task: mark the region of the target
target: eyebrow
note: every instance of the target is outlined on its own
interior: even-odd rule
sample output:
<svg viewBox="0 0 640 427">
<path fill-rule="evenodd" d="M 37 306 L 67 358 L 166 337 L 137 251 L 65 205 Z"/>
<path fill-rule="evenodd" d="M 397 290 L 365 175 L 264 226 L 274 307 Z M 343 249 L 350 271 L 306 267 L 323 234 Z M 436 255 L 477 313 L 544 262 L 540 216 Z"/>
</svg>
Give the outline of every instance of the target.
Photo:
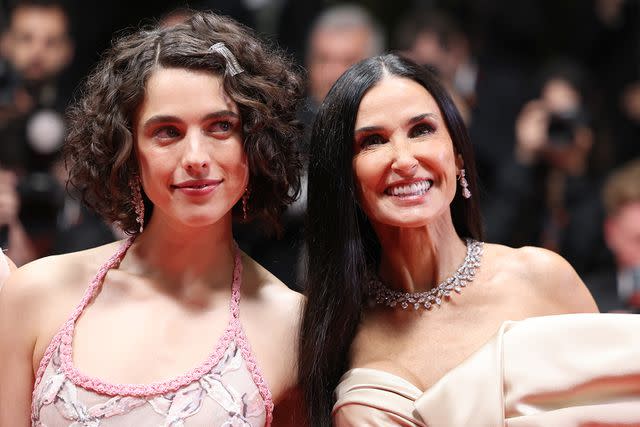
<svg viewBox="0 0 640 427">
<path fill-rule="evenodd" d="M 143 127 L 146 128 L 152 125 L 162 123 L 181 121 L 181 119 L 176 116 L 168 115 L 158 115 L 150 117 L 144 124 Z M 232 111 L 228 110 L 223 110 L 205 115 L 201 120 L 204 121 L 224 117 L 228 117 L 239 118 L 238 114 Z"/>
<path fill-rule="evenodd" d="M 435 119 L 437 118 L 437 115 L 433 113 L 426 113 L 414 117 L 410 119 L 408 123 L 410 124 L 414 124 L 419 122 L 428 117 Z"/>
<path fill-rule="evenodd" d="M 425 113 L 420 115 L 413 117 L 408 121 L 408 124 L 414 124 L 419 122 L 428 117 L 435 119 L 439 116 L 433 113 Z M 368 126 L 357 129 L 353 134 L 366 133 L 374 132 L 384 129 L 380 126 Z"/>
</svg>

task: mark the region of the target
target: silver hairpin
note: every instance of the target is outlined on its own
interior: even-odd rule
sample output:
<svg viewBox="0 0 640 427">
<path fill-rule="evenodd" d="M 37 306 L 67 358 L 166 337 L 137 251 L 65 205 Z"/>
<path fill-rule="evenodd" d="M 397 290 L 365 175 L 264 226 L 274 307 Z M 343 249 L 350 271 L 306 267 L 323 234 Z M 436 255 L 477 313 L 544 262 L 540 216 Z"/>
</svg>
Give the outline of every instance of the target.
<svg viewBox="0 0 640 427">
<path fill-rule="evenodd" d="M 227 69 L 231 76 L 234 76 L 238 74 L 243 72 L 244 70 L 239 64 L 236 58 L 232 52 L 228 49 L 224 43 L 220 42 L 214 44 L 209 48 L 208 53 L 217 53 L 223 56 L 226 61 L 226 65 Z"/>
</svg>

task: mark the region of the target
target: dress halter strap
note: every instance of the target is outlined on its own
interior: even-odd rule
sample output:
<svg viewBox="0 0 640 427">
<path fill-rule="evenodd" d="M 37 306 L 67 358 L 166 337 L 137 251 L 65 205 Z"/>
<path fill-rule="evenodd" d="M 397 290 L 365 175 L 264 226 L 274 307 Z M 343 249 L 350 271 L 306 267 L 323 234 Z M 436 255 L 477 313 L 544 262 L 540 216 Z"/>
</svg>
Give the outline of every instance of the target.
<svg viewBox="0 0 640 427">
<path fill-rule="evenodd" d="M 239 307 L 241 295 L 241 286 L 243 270 L 241 255 L 238 245 L 234 241 L 234 263 L 232 283 L 230 307 L 231 315 L 234 322 L 239 322 Z"/>
<path fill-rule="evenodd" d="M 136 236 L 134 235 L 129 237 L 122 243 L 118 249 L 100 268 L 94 277 L 86 291 L 83 298 L 67 321 L 67 324 L 73 324 L 81 314 L 86 307 L 96 295 L 99 290 L 108 271 L 113 268 L 118 266 L 124 257 L 124 256 L 135 240 Z"/>
</svg>

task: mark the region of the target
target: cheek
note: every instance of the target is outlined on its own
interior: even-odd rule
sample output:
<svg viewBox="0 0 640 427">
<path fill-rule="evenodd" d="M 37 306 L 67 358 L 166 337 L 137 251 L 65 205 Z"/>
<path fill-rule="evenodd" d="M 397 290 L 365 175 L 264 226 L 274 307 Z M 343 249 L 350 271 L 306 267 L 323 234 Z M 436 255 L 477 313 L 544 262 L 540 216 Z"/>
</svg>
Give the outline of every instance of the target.
<svg viewBox="0 0 640 427">
<path fill-rule="evenodd" d="M 358 154 L 354 159 L 352 163 L 356 191 L 356 195 L 358 202 L 365 213 L 370 216 L 372 207 L 374 206 L 378 196 L 378 188 L 379 184 L 383 178 L 385 169 L 384 164 L 374 153 Z"/>
<path fill-rule="evenodd" d="M 360 153 L 353 160 L 352 165 L 357 186 L 362 192 L 375 191 L 379 183 L 383 178 L 385 171 L 385 162 L 381 160 L 379 153 Z"/>
<path fill-rule="evenodd" d="M 233 175 L 234 179 L 244 182 L 245 187 L 248 182 L 249 173 L 248 158 L 244 150 L 243 143 L 239 141 L 225 148 L 228 148 L 219 154 L 219 161 L 221 165 L 224 165 L 225 169 Z"/>
</svg>

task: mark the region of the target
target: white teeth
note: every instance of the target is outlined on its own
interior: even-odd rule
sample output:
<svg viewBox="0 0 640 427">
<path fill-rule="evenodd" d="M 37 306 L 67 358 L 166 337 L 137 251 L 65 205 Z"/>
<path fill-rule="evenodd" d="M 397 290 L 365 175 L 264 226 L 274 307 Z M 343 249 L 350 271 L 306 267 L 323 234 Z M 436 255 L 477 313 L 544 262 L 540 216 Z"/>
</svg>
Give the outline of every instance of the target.
<svg viewBox="0 0 640 427">
<path fill-rule="evenodd" d="M 431 186 L 431 181 L 426 180 L 410 184 L 397 186 L 396 186 L 387 190 L 386 192 L 394 196 L 406 196 L 421 195 L 425 193 Z"/>
</svg>

